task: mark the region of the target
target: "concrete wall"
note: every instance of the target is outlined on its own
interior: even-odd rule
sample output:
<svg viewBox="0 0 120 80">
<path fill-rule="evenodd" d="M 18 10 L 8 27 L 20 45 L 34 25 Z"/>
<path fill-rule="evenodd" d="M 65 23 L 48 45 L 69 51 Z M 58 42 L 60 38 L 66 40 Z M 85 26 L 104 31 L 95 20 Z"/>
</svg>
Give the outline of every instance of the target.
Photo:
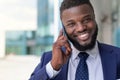
<svg viewBox="0 0 120 80">
<path fill-rule="evenodd" d="M 98 23 L 99 27 L 99 34 L 98 39 L 103 42 L 105 43 L 112 44 L 112 18 L 111 20 L 112 14 L 111 16 L 112 12 L 112 0 L 91 0 L 91 1 L 93 4 L 95 9 L 96 19 Z"/>
</svg>

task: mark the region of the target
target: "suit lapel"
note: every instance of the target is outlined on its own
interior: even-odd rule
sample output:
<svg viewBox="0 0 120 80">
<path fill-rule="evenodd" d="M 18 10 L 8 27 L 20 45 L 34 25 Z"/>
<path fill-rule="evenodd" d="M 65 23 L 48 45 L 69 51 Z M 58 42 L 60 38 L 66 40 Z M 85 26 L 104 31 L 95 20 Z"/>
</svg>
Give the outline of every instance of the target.
<svg viewBox="0 0 120 80">
<path fill-rule="evenodd" d="M 116 80 L 116 56 L 117 55 L 113 54 L 113 50 L 106 46 L 101 44 L 99 44 L 99 48 L 101 59 L 103 71 L 103 74 L 104 80 Z"/>
<path fill-rule="evenodd" d="M 68 68 L 68 64 L 69 63 L 65 64 L 62 71 L 60 72 L 63 73 L 63 78 L 62 76 L 63 79 L 61 80 L 67 80 Z"/>
</svg>

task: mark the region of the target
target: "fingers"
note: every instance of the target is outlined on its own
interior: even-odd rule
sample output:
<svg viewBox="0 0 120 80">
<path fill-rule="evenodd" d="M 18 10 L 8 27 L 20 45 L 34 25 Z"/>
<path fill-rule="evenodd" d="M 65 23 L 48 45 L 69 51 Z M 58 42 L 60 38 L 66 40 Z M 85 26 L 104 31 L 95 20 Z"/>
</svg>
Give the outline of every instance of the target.
<svg viewBox="0 0 120 80">
<path fill-rule="evenodd" d="M 66 63 L 66 62 L 70 55 L 72 50 L 70 45 L 67 39 L 63 34 L 63 30 L 61 30 L 58 37 L 57 41 L 53 44 L 53 48 L 52 53 L 53 54 L 52 57 L 51 63 L 53 67 L 55 70 L 59 70 L 64 63 Z M 63 50 L 63 47 L 65 47 L 65 50 Z"/>
<path fill-rule="evenodd" d="M 65 54 L 68 55 L 70 55 L 68 54 L 72 51 L 71 46 L 68 41 L 67 39 L 61 39 L 57 40 L 54 44 L 54 48 L 62 49 L 63 45 L 65 48 Z"/>
<path fill-rule="evenodd" d="M 64 35 L 63 30 L 62 28 L 60 31 L 60 33 L 58 37 L 58 42 L 61 42 L 61 46 L 67 47 L 65 48 L 69 51 L 71 51 L 70 44 L 68 38 Z"/>
<path fill-rule="evenodd" d="M 62 49 L 63 45 L 64 46 L 66 50 L 65 53 L 67 55 L 69 55 L 72 50 L 69 42 L 66 36 L 64 36 L 63 31 L 61 28 L 57 41 L 54 43 L 53 47 L 56 48 Z"/>
<path fill-rule="evenodd" d="M 66 47 L 70 44 L 66 41 L 68 40 L 61 39 L 59 40 L 57 40 L 54 44 L 55 48 L 62 48 L 62 46 Z"/>
<path fill-rule="evenodd" d="M 63 37 L 63 30 L 61 29 L 59 33 L 58 40 L 62 35 Z"/>
</svg>

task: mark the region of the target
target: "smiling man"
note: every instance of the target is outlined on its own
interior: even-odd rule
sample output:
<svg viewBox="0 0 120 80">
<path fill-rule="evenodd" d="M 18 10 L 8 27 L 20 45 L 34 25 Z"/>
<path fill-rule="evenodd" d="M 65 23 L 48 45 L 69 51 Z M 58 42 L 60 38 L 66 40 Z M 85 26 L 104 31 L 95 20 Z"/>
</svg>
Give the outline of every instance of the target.
<svg viewBox="0 0 120 80">
<path fill-rule="evenodd" d="M 64 10 L 63 12 L 62 8 L 63 9 L 61 6 L 61 19 L 64 25 L 68 38 L 78 50 L 83 51 L 88 49 L 92 49 L 94 47 L 96 40 L 98 29 L 95 19 L 95 17 L 94 12 L 92 6 L 91 8 L 88 4 L 84 4 L 81 6 L 73 7 L 69 9 Z"/>
<path fill-rule="evenodd" d="M 32 74 L 30 78 L 30 80 L 119 80 L 120 78 L 120 48 L 115 47 L 110 45 L 104 44 L 97 41 L 98 27 L 95 18 L 94 10 L 89 0 L 64 0 L 61 5 L 60 10 L 60 14 L 61 20 L 63 24 L 63 29 L 60 33 L 57 40 L 56 41 L 53 45 L 53 47 L 52 51 L 44 53 L 41 59 L 41 63 L 39 64 L 38 65 Z"/>
</svg>

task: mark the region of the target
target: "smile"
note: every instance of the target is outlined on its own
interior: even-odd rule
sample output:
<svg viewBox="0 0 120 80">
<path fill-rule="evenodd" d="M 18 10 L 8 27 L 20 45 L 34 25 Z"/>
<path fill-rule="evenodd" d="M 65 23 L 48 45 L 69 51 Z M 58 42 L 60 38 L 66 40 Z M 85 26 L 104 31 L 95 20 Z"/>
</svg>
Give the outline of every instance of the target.
<svg viewBox="0 0 120 80">
<path fill-rule="evenodd" d="M 89 37 L 89 33 L 87 32 L 83 33 L 82 33 L 77 36 L 78 39 L 84 41 L 88 39 Z"/>
</svg>

